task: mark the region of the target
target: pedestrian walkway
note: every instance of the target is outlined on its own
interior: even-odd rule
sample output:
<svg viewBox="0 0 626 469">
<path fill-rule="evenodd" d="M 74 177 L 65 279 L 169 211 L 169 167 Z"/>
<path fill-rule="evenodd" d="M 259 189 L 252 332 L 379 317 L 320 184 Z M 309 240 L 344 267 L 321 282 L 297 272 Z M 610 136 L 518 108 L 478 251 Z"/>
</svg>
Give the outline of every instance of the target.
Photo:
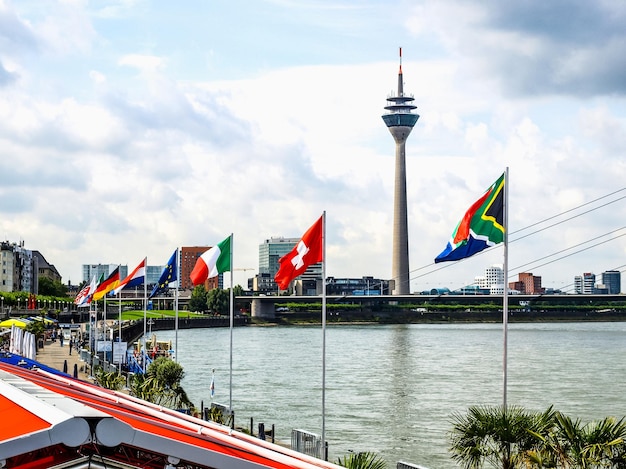
<svg viewBox="0 0 626 469">
<path fill-rule="evenodd" d="M 55 343 L 47 339 L 42 349 L 38 347 L 36 360 L 43 364 L 63 372 L 67 362 L 67 373 L 73 376 L 75 365 L 78 372 L 77 377 L 82 380 L 89 381 L 94 381 L 89 379 L 88 364 L 80 360 L 80 352 L 74 347 L 71 348 L 71 356 L 69 342 L 65 340 L 62 347 L 58 339 Z"/>
</svg>

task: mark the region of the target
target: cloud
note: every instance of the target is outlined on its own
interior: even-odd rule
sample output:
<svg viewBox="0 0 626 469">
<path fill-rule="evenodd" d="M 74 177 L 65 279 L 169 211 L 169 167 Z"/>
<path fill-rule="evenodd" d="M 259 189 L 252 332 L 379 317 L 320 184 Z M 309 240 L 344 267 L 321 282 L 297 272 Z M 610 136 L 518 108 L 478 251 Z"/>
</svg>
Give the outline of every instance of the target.
<svg viewBox="0 0 626 469">
<path fill-rule="evenodd" d="M 437 34 L 446 48 L 465 64 L 467 73 L 495 77 L 505 93 L 514 96 L 569 95 L 583 97 L 622 94 L 626 93 L 626 57 L 622 52 L 626 43 L 626 30 L 622 27 L 626 14 L 626 5 L 614 2 L 558 1 L 546 2 L 535 0 L 511 5 L 496 1 L 484 2 L 461 2 L 452 0 L 415 7 L 408 27 L 416 34 Z"/>
</svg>

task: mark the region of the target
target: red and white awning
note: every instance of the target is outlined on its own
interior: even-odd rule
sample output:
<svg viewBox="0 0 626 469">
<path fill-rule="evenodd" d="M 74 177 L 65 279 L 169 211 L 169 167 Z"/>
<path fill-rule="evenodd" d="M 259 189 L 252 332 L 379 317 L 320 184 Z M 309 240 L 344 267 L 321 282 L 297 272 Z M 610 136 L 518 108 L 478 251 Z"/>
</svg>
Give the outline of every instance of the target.
<svg viewBox="0 0 626 469">
<path fill-rule="evenodd" d="M 131 397 L 123 393 L 110 391 L 82 381 L 56 375 L 40 370 L 28 370 L 0 362 L 0 467 L 12 468 L 27 467 L 31 469 L 47 467 L 86 467 L 105 460 L 107 467 L 174 467 L 178 462 L 202 467 L 218 469 L 339 469 L 336 465 L 311 457 L 211 422 L 202 420 Z"/>
</svg>

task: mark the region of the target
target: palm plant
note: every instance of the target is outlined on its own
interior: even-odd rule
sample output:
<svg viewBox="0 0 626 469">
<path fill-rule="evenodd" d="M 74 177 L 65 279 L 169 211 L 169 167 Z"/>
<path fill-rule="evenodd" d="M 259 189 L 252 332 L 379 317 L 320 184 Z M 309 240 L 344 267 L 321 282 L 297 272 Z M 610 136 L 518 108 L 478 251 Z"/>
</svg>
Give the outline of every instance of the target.
<svg viewBox="0 0 626 469">
<path fill-rule="evenodd" d="M 601 420 L 582 425 L 579 420 L 573 421 L 568 417 L 559 415 L 558 426 L 561 437 L 569 447 L 569 465 L 564 467 L 596 468 L 607 467 L 617 467 L 620 463 L 623 468 L 625 449 L 624 440 L 626 436 L 626 426 L 622 419 L 618 420 L 613 417 L 608 417 Z"/>
<path fill-rule="evenodd" d="M 386 469 L 386 462 L 377 454 L 372 452 L 358 452 L 356 453 L 351 453 L 343 458 L 339 457 L 336 464 L 351 469 Z"/>
<path fill-rule="evenodd" d="M 458 413 L 453 415 L 453 429 L 450 435 L 452 459 L 458 462 L 464 469 L 475 469 L 482 468 L 485 463 L 497 468 L 511 469 L 528 464 L 528 459 L 537 453 L 538 441 L 536 434 L 543 431 L 548 426 L 553 414 L 552 408 L 539 415 L 528 412 L 518 406 L 474 406 L 469 408 L 467 415 Z M 542 456 L 538 453 L 536 457 Z"/>
</svg>

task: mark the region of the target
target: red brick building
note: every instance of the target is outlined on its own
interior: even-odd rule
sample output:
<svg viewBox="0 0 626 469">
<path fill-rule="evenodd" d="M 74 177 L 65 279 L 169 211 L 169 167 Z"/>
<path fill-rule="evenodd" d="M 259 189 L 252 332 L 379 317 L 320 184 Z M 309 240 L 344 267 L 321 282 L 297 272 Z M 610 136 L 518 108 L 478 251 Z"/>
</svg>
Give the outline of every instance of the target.
<svg viewBox="0 0 626 469">
<path fill-rule="evenodd" d="M 522 294 L 541 294 L 545 292 L 545 291 L 541 284 L 542 282 L 542 276 L 535 276 L 531 273 L 518 273 L 518 281 L 509 283 L 509 288 L 518 291 Z"/>
<path fill-rule="evenodd" d="M 180 255 L 180 273 L 181 289 L 193 289 L 194 287 L 190 279 L 190 275 L 199 257 L 211 247 L 209 246 L 193 246 L 189 247 L 182 247 Z M 219 284 L 219 275 L 218 277 L 214 277 L 207 280 L 204 285 L 207 291 L 218 288 Z"/>
</svg>

